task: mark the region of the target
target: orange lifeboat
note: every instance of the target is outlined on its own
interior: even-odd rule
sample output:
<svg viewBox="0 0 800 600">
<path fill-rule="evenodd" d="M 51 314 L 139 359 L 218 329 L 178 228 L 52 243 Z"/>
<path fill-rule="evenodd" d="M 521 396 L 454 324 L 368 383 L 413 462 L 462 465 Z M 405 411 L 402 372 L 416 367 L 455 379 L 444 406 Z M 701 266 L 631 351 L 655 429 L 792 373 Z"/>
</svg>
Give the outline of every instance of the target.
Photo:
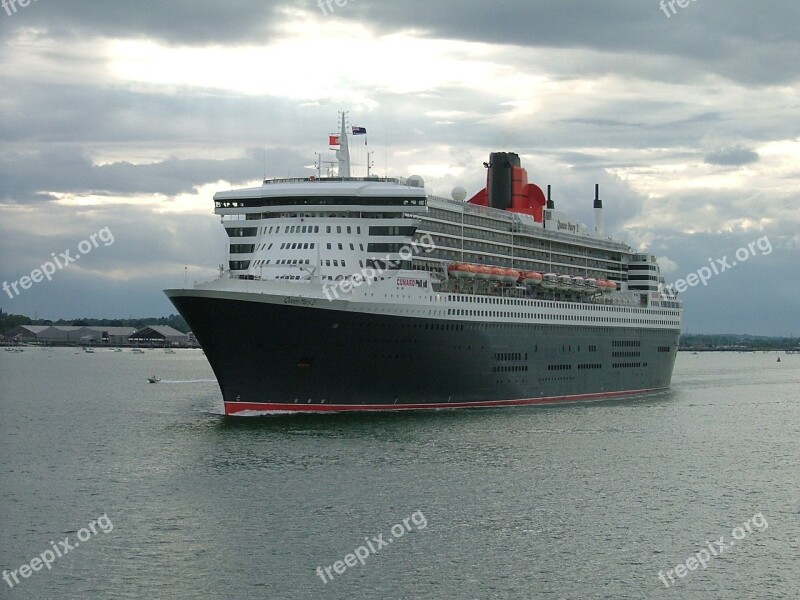
<svg viewBox="0 0 800 600">
<path fill-rule="evenodd" d="M 597 279 L 597 285 L 599 289 L 602 293 L 609 293 L 613 291 L 616 291 L 617 287 L 615 283 L 611 281 L 604 279 Z"/>
<path fill-rule="evenodd" d="M 506 270 L 502 268 L 496 267 L 489 267 L 490 273 L 489 279 L 495 281 L 500 281 L 504 280 Z"/>
<path fill-rule="evenodd" d="M 447 268 L 448 274 L 452 277 L 458 278 L 462 278 L 466 276 L 466 271 L 461 270 L 468 265 L 463 265 L 459 263 L 450 263 Z"/>
<path fill-rule="evenodd" d="M 513 269 L 504 269 L 503 281 L 507 283 L 516 283 L 521 276 L 521 272 L 517 270 Z"/>
<path fill-rule="evenodd" d="M 464 264 L 461 270 L 465 277 L 469 279 L 473 279 L 476 277 L 477 269 L 476 265 Z"/>
<path fill-rule="evenodd" d="M 492 269 L 489 267 L 481 265 L 477 265 L 475 268 L 475 278 L 481 280 L 485 280 L 489 279 L 492 275 Z"/>
<path fill-rule="evenodd" d="M 528 285 L 534 286 L 539 285 L 542 283 L 543 278 L 542 274 L 534 271 L 526 271 L 521 273 L 520 280 L 523 284 Z"/>
</svg>

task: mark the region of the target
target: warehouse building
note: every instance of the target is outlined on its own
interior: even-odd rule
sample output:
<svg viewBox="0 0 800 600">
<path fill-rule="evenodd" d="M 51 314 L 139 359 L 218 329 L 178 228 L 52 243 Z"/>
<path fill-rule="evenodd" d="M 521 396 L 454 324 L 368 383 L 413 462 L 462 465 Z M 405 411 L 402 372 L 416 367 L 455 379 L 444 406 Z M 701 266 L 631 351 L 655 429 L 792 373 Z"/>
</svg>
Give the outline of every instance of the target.
<svg viewBox="0 0 800 600">
<path fill-rule="evenodd" d="M 98 345 L 117 346 L 128 345 L 128 339 L 136 330 L 132 327 L 110 327 L 100 326 L 96 327 L 82 326 L 45 326 L 23 325 L 15 328 L 5 334 L 6 340 L 18 343 L 26 343 L 46 345 Z"/>
<path fill-rule="evenodd" d="M 154 346 L 163 347 L 178 346 L 182 347 L 189 346 L 189 336 L 169 326 L 160 326 L 155 325 L 145 327 L 130 335 L 129 339 L 129 343 L 133 345 L 144 346 Z"/>
</svg>

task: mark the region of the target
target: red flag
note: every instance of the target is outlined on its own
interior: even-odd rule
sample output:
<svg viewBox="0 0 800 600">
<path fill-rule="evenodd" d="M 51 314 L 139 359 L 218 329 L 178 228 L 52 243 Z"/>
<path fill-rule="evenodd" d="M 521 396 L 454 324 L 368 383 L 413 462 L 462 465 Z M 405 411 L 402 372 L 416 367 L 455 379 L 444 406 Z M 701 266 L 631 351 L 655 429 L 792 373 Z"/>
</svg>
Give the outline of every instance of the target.
<svg viewBox="0 0 800 600">
<path fill-rule="evenodd" d="M 329 135 L 329 145 L 340 145 L 340 142 L 339 135 Z"/>
</svg>

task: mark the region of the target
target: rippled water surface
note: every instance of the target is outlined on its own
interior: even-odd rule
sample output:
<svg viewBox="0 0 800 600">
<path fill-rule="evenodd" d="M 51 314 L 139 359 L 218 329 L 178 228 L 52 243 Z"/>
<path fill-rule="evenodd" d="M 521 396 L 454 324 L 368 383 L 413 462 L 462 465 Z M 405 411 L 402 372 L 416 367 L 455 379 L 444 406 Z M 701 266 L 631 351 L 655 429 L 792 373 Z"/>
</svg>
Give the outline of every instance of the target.
<svg viewBox="0 0 800 600">
<path fill-rule="evenodd" d="M 200 351 L 84 354 L 71 349 L 30 350 L 0 354 L 0 569 L 17 572 L 19 585 L 0 581 L 0 598 L 713 598 L 800 598 L 800 355 L 752 354 L 680 354 L 670 392 L 628 400 L 589 404 L 413 414 L 225 419 L 211 369 Z M 81 542 L 46 568 L 31 561 L 66 539 L 69 544 Z M 726 548 L 700 566 L 691 557 L 720 539 Z M 362 546 L 363 565 L 346 556 Z M 19 573 L 24 564 L 41 567 L 24 578 Z M 154 386 L 145 380 L 154 373 L 164 380 Z"/>
</svg>

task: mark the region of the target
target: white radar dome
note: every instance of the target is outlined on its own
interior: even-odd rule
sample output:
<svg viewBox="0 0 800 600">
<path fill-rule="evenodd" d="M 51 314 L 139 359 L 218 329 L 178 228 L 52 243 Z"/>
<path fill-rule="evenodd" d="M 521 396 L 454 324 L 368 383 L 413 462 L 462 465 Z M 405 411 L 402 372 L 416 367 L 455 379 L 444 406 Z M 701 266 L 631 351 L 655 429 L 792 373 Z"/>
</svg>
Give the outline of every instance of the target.
<svg viewBox="0 0 800 600">
<path fill-rule="evenodd" d="M 461 186 L 457 186 L 452 189 L 451 195 L 452 199 L 457 201 L 462 202 L 466 199 L 467 193 L 466 189 Z"/>
<path fill-rule="evenodd" d="M 423 178 L 418 175 L 411 175 L 407 180 L 408 186 L 415 187 L 424 188 L 425 183 Z"/>
</svg>

